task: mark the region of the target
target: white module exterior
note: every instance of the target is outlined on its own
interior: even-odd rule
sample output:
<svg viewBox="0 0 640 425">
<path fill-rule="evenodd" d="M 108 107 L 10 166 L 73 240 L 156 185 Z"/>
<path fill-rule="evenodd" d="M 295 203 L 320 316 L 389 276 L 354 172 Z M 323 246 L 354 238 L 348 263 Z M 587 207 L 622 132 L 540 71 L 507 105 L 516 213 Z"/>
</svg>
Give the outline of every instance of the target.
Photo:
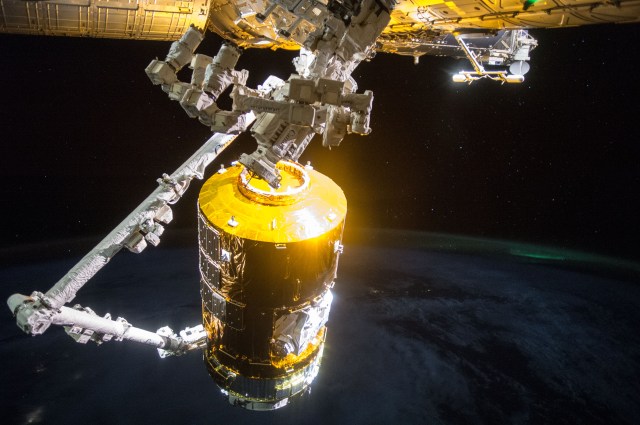
<svg viewBox="0 0 640 425">
<path fill-rule="evenodd" d="M 190 0 L 186 1 L 166 0 L 56 0 L 44 1 L 0 0 L 0 32 L 35 35 L 75 36 L 155 40 L 176 40 L 192 25 L 202 28 L 206 26 L 209 9 L 209 0 Z"/>
</svg>

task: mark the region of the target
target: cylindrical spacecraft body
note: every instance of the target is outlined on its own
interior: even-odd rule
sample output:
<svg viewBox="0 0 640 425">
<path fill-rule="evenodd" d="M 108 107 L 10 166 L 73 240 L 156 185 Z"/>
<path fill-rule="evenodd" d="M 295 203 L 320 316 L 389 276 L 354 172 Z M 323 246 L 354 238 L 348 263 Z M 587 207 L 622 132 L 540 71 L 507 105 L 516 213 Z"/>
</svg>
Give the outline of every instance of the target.
<svg viewBox="0 0 640 425">
<path fill-rule="evenodd" d="M 336 274 L 347 207 L 344 193 L 332 180 L 311 168 L 284 161 L 277 164 L 282 178 L 280 189 L 272 189 L 262 180 L 255 178 L 239 164 L 219 171 L 205 183 L 199 195 L 199 241 L 203 322 L 208 338 L 204 359 L 209 372 L 231 403 L 253 410 L 272 410 L 286 405 L 291 397 L 301 393 L 310 385 L 318 372 L 324 344 L 328 316 L 332 299 L 331 290 Z"/>
</svg>

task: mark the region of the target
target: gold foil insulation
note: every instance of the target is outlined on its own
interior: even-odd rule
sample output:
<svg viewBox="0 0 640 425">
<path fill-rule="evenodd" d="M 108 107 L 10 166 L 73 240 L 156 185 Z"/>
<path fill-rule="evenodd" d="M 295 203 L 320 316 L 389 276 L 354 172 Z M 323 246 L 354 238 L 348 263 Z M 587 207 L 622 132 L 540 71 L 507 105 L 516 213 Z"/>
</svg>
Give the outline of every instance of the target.
<svg viewBox="0 0 640 425">
<path fill-rule="evenodd" d="M 251 240 L 278 243 L 290 243 L 317 237 L 331 230 L 344 221 L 347 208 L 346 199 L 342 191 L 331 179 L 312 169 L 307 169 L 297 164 L 281 162 L 277 165 L 282 177 L 280 189 L 272 189 L 262 180 L 251 178 L 241 165 L 231 167 L 209 179 L 204 185 L 199 195 L 199 204 L 201 212 L 212 225 L 232 235 Z"/>
<path fill-rule="evenodd" d="M 330 291 L 336 275 L 346 210 L 346 200 L 342 191 L 332 180 L 311 168 L 288 162 L 279 162 L 278 168 L 282 177 L 280 189 L 272 189 L 263 181 L 254 177 L 240 165 L 221 170 L 205 183 L 199 195 L 199 239 L 203 322 L 209 338 L 204 358 L 210 373 L 232 403 L 254 410 L 271 410 L 286 404 L 289 398 L 306 389 L 318 372 L 326 331 L 324 324 L 328 317 L 332 296 Z"/>
</svg>

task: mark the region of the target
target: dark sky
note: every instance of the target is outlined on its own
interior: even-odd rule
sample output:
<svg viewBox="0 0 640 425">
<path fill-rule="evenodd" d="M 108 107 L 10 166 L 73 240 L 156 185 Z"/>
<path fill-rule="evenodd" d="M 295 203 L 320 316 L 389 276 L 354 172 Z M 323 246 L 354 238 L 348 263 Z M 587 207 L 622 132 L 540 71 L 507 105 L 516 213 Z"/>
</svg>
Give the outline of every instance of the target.
<svg viewBox="0 0 640 425">
<path fill-rule="evenodd" d="M 409 58 L 380 54 L 354 71 L 361 90 L 372 89 L 375 96 L 371 136 L 348 136 L 340 147 L 328 152 L 316 140 L 303 157 L 342 186 L 350 203 L 348 226 L 393 227 L 527 241 L 639 259 L 637 212 L 640 184 L 640 162 L 637 61 L 640 26 L 608 26 L 531 32 L 541 44 L 532 53 L 531 71 L 523 85 L 502 85 L 483 80 L 470 86 L 452 84 L 450 74 L 469 66 L 465 61 L 423 57 L 418 67 Z M 155 188 L 155 179 L 165 172 L 170 173 L 210 135 L 208 129 L 185 115 L 181 107 L 149 82 L 143 70 L 152 58 L 165 56 L 170 43 L 87 39 L 6 36 L 1 36 L 3 100 L 0 106 L 3 217 L 1 249 L 84 236 L 103 236 Z M 290 61 L 296 53 L 249 50 L 238 65 L 251 71 L 250 86 L 254 86 L 271 74 L 286 78 L 293 69 Z M 169 228 L 194 228 L 198 183 L 175 210 L 176 221 Z M 222 160 L 227 163 L 255 147 L 247 136 L 230 148 Z M 198 52 L 214 55 L 221 40 L 210 33 Z"/>
</svg>

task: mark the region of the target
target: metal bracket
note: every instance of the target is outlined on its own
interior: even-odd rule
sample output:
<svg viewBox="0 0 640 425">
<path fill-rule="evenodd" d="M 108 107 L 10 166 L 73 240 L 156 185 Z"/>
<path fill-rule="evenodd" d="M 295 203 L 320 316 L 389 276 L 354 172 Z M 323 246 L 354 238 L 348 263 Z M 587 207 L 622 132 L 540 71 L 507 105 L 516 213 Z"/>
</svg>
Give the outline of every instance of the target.
<svg viewBox="0 0 640 425">
<path fill-rule="evenodd" d="M 529 59 L 528 52 L 538 44 L 525 30 L 519 30 L 511 32 L 511 38 L 508 44 L 504 43 L 509 52 L 499 52 L 508 56 L 512 65 L 508 70 L 503 69 L 501 70 L 489 71 L 484 68 L 481 58 L 474 51 L 464 39 L 476 34 L 465 34 L 457 33 L 453 35 L 474 69 L 473 71 L 461 71 L 452 77 L 453 81 L 459 83 L 465 82 L 470 84 L 477 80 L 486 78 L 503 83 L 522 83 L 524 80 L 524 75 L 529 69 L 529 65 L 524 61 Z"/>
</svg>

